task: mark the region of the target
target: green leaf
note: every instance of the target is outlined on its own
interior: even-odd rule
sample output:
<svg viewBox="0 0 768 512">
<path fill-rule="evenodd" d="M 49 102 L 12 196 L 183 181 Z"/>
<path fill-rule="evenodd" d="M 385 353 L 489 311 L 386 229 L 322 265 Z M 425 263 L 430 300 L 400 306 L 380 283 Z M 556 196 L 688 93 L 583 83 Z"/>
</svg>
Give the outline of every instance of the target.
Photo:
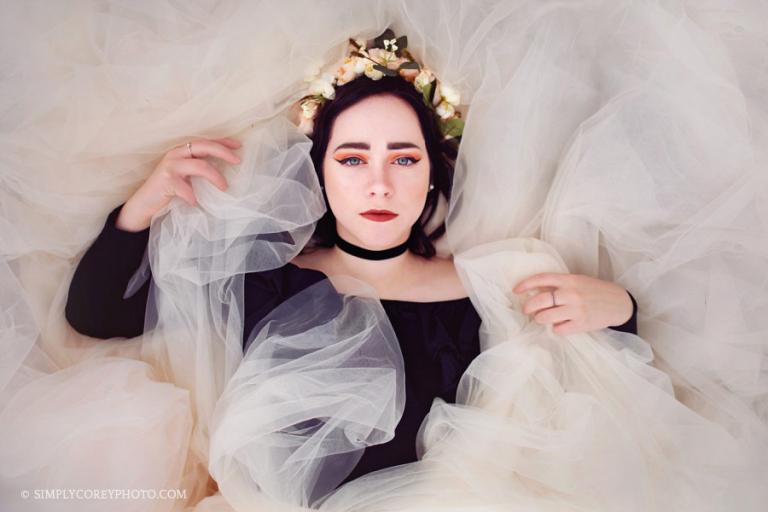
<svg viewBox="0 0 768 512">
<path fill-rule="evenodd" d="M 381 72 L 385 75 L 391 77 L 398 76 L 397 72 L 379 64 L 374 64 L 372 68 Z"/>
<path fill-rule="evenodd" d="M 404 62 L 399 66 L 398 70 L 403 69 L 412 69 L 419 70 L 420 68 L 417 62 L 409 61 L 408 62 Z"/>
<path fill-rule="evenodd" d="M 383 48 L 383 42 L 385 39 L 389 40 L 395 37 L 394 32 L 388 28 L 380 35 L 374 39 L 374 46 L 376 47 Z"/>
<path fill-rule="evenodd" d="M 465 124 L 463 119 L 455 117 L 441 123 L 441 130 L 444 136 L 458 137 L 462 136 Z"/>
<path fill-rule="evenodd" d="M 396 46 L 398 47 L 398 51 L 401 51 L 407 48 L 408 40 L 407 41 L 407 36 L 402 36 L 396 39 Z"/>
<path fill-rule="evenodd" d="M 431 98 L 432 98 L 435 81 L 433 81 L 422 88 L 423 97 L 424 101 L 427 106 L 431 107 Z"/>
</svg>

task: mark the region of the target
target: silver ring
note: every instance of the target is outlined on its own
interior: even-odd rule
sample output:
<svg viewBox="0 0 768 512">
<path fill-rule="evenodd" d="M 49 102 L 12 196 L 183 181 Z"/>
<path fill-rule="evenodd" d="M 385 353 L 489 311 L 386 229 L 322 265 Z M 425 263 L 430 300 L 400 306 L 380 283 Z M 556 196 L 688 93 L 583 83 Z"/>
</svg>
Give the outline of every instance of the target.
<svg viewBox="0 0 768 512">
<path fill-rule="evenodd" d="M 551 306 L 554 307 L 557 305 L 556 301 L 555 294 L 554 290 L 551 291 L 553 305 Z"/>
<path fill-rule="evenodd" d="M 190 157 L 191 158 L 195 158 L 193 154 L 191 146 L 192 146 L 192 144 L 191 142 L 187 142 L 186 144 Z"/>
</svg>

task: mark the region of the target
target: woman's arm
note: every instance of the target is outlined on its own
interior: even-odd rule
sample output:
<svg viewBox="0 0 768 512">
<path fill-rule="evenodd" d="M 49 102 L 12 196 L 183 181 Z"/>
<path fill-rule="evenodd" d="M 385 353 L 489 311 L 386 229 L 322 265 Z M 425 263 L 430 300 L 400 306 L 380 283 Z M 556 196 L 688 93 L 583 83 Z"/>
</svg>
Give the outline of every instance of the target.
<svg viewBox="0 0 768 512">
<path fill-rule="evenodd" d="M 607 327 L 616 330 L 638 334 L 636 322 L 637 303 L 633 296 L 622 287 L 612 282 L 585 275 L 560 273 L 541 273 L 529 277 L 519 282 L 512 290 L 516 293 L 523 293 L 533 289 L 544 289 L 527 299 L 523 308 L 524 313 L 533 315 L 534 321 L 543 324 L 553 324 L 553 332 L 565 335 L 591 331 Z"/>
<path fill-rule="evenodd" d="M 152 277 L 133 295 L 127 299 L 122 298 L 128 282 L 141 263 L 149 239 L 149 228 L 134 232 L 118 228 L 120 214 L 125 205 L 119 205 L 109 214 L 101 232 L 81 260 L 71 281 L 65 312 L 66 319 L 75 330 L 82 334 L 101 339 L 121 337 L 135 337 L 143 334 L 146 306 Z M 244 284 L 244 321 L 243 344 L 255 325 L 295 289 L 304 289 L 322 277 L 308 273 L 302 273 L 289 279 L 284 274 L 286 267 L 276 269 L 246 273 Z"/>
<path fill-rule="evenodd" d="M 134 337 L 143 334 L 146 306 L 151 278 L 133 295 L 127 299 L 122 298 L 128 282 L 141 263 L 149 239 L 149 227 L 135 233 L 117 228 L 115 224 L 123 205 L 122 203 L 109 214 L 100 234 L 86 252 L 77 267 L 70 285 L 65 311 L 65 317 L 72 327 L 81 334 L 102 339 L 117 337 Z"/>
<path fill-rule="evenodd" d="M 78 332 L 97 338 L 134 337 L 143 333 L 145 313 L 151 278 L 131 297 L 122 299 L 128 282 L 140 264 L 148 242 L 150 222 L 154 215 L 168 205 L 174 196 L 178 196 L 194 207 L 198 203 L 190 181 L 193 176 L 202 177 L 224 191 L 229 187 L 221 171 L 202 157 L 216 157 L 232 164 L 240 163 L 240 158 L 233 152 L 242 145 L 234 139 L 217 139 L 199 139 L 171 149 L 163 156 L 149 177 L 129 199 L 110 213 L 100 234 L 81 260 L 73 277 L 65 310 L 66 319 Z"/>
</svg>

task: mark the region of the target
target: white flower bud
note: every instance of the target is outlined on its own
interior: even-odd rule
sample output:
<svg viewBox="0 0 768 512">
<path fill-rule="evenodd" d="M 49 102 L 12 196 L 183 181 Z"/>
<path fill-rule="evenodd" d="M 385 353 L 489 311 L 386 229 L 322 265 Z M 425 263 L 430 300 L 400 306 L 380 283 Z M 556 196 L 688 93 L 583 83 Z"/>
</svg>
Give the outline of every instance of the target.
<svg viewBox="0 0 768 512">
<path fill-rule="evenodd" d="M 317 112 L 319 105 L 317 101 L 310 100 L 306 100 L 301 103 L 302 117 L 308 119 L 313 119 Z"/>
<path fill-rule="evenodd" d="M 314 80 L 310 85 L 309 90 L 310 94 L 319 94 L 328 99 L 333 99 L 335 96 L 335 89 L 333 85 L 333 76 L 326 73 L 319 78 Z"/>
<path fill-rule="evenodd" d="M 416 87 L 420 92 L 425 87 L 429 85 L 429 84 L 434 78 L 431 72 L 425 69 L 421 69 L 421 70 L 416 77 L 414 81 Z"/>
<path fill-rule="evenodd" d="M 460 93 L 455 89 L 443 83 L 441 86 L 441 93 L 444 100 L 454 106 L 458 106 L 460 103 Z"/>
<path fill-rule="evenodd" d="M 454 116 L 455 112 L 454 106 L 444 100 L 436 107 L 436 112 L 443 120 L 448 119 Z"/>
<path fill-rule="evenodd" d="M 373 68 L 374 64 L 369 62 L 365 66 L 365 70 L 364 72 L 367 77 L 373 80 L 377 80 L 381 79 L 384 75 L 382 72 Z"/>
</svg>

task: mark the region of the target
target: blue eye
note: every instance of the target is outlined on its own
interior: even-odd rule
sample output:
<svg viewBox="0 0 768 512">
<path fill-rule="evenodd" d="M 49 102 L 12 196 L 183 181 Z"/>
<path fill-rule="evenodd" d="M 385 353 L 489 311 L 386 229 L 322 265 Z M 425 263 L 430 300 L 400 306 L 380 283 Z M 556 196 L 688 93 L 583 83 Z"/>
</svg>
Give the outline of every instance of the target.
<svg viewBox="0 0 768 512">
<path fill-rule="evenodd" d="M 396 159 L 395 162 L 397 165 L 408 166 L 412 165 L 418 162 L 419 161 L 412 157 L 405 156 L 401 156 Z"/>
<path fill-rule="evenodd" d="M 360 165 L 364 161 L 358 157 L 348 157 L 337 161 L 343 165 L 348 166 L 355 166 Z"/>
</svg>

